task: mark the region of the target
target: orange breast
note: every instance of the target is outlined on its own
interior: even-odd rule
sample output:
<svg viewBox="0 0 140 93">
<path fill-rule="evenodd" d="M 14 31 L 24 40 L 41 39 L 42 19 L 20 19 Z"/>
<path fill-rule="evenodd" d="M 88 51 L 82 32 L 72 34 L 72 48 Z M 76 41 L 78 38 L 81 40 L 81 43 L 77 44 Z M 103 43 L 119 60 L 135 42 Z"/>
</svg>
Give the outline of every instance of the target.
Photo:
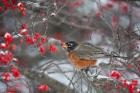
<svg viewBox="0 0 140 93">
<path fill-rule="evenodd" d="M 97 65 L 96 64 L 96 60 L 93 60 L 81 59 L 77 56 L 76 56 L 74 52 L 72 52 L 68 54 L 68 56 L 72 65 L 74 65 L 75 68 L 80 69 L 84 69 L 89 67 Z"/>
</svg>

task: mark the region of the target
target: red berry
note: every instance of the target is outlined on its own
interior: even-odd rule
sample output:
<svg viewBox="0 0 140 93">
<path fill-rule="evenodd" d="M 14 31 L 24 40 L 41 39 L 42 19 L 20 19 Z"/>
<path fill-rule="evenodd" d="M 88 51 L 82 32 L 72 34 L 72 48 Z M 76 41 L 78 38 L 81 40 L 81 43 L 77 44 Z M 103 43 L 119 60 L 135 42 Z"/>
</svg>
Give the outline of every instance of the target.
<svg viewBox="0 0 140 93">
<path fill-rule="evenodd" d="M 41 42 L 38 42 L 37 46 L 39 47 L 43 44 Z"/>
<path fill-rule="evenodd" d="M 128 12 L 128 7 L 127 3 L 123 2 L 120 4 L 120 10 L 123 14 L 124 13 Z"/>
<path fill-rule="evenodd" d="M 0 5 L 0 11 L 4 10 L 3 9 Z"/>
<path fill-rule="evenodd" d="M 5 65 L 6 65 L 10 62 L 11 62 L 13 58 L 13 54 L 11 52 L 7 51 L 5 52 L 0 52 L 0 62 Z"/>
<path fill-rule="evenodd" d="M 26 16 L 26 12 L 24 10 L 21 14 L 22 16 Z"/>
<path fill-rule="evenodd" d="M 76 7 L 74 8 L 81 6 L 82 3 L 78 1 L 74 1 L 76 2 L 71 3 L 71 7 Z"/>
<path fill-rule="evenodd" d="M 132 85 L 137 86 L 138 84 L 138 80 L 132 80 L 131 83 Z"/>
<path fill-rule="evenodd" d="M 113 7 L 113 3 L 112 2 L 108 2 L 106 5 L 107 8 L 112 8 Z"/>
<path fill-rule="evenodd" d="M 111 77 L 117 79 L 119 79 L 121 75 L 118 71 L 112 71 L 111 73 Z"/>
<path fill-rule="evenodd" d="M 17 93 L 16 89 L 17 88 L 12 87 L 8 88 L 6 93 Z"/>
<path fill-rule="evenodd" d="M 34 39 L 39 39 L 40 38 L 40 34 L 36 32 L 34 36 Z"/>
<path fill-rule="evenodd" d="M 41 55 L 44 55 L 46 52 L 46 46 L 39 46 L 38 50 Z"/>
<path fill-rule="evenodd" d="M 22 7 L 23 7 L 23 3 L 19 2 L 17 5 L 19 8 Z"/>
<path fill-rule="evenodd" d="M 55 53 L 57 50 L 56 46 L 54 44 L 50 44 L 49 49 L 51 53 Z"/>
<path fill-rule="evenodd" d="M 95 15 L 98 19 L 99 18 L 101 17 L 101 12 L 97 11 Z"/>
<path fill-rule="evenodd" d="M 13 57 L 13 56 L 12 52 L 8 51 L 6 51 L 5 54 L 6 58 L 8 61 L 12 61 Z"/>
<path fill-rule="evenodd" d="M 116 87 L 119 91 L 121 87 L 122 86 L 118 85 Z"/>
<path fill-rule="evenodd" d="M 1 75 L 3 80 L 7 81 L 10 80 L 10 73 L 8 72 L 3 72 Z"/>
<path fill-rule="evenodd" d="M 8 49 L 9 48 L 9 44 L 3 43 L 1 43 L 0 46 L 0 48 L 4 49 Z"/>
<path fill-rule="evenodd" d="M 46 37 L 42 37 L 41 40 L 42 43 L 45 43 L 46 41 Z"/>
<path fill-rule="evenodd" d="M 16 4 L 17 2 L 17 0 L 11 0 L 13 4 Z"/>
<path fill-rule="evenodd" d="M 137 89 L 137 93 L 140 93 L 140 89 Z"/>
<path fill-rule="evenodd" d="M 5 32 L 4 39 L 6 43 L 11 43 L 13 40 L 13 38 L 11 34 L 7 32 L 6 34 Z"/>
<path fill-rule="evenodd" d="M 21 28 L 23 29 L 27 28 L 27 25 L 23 23 L 22 25 L 21 23 Z"/>
<path fill-rule="evenodd" d="M 27 35 L 28 31 L 28 29 L 24 28 L 25 29 L 20 29 L 19 34 L 23 35 Z"/>
<path fill-rule="evenodd" d="M 19 8 L 20 12 L 24 12 L 25 10 L 25 8 L 23 7 L 21 7 Z"/>
<path fill-rule="evenodd" d="M 11 71 L 13 76 L 16 78 L 20 76 L 20 72 L 17 68 L 13 67 L 11 67 Z"/>
<path fill-rule="evenodd" d="M 33 39 L 29 36 L 26 36 L 25 39 L 26 39 L 26 43 L 29 44 L 34 44 L 34 43 Z"/>
<path fill-rule="evenodd" d="M 48 91 L 49 89 L 48 85 L 39 85 L 38 88 L 38 90 L 43 92 L 44 91 Z"/>
</svg>

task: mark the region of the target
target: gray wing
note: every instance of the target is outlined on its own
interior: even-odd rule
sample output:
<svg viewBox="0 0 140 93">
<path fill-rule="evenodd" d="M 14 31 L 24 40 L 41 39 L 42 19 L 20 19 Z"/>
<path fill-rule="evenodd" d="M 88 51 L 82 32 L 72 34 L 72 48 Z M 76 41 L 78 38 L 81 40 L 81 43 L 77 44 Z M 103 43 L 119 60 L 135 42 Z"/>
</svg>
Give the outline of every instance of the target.
<svg viewBox="0 0 140 93">
<path fill-rule="evenodd" d="M 95 46 L 89 43 L 81 43 L 78 47 L 78 48 L 73 51 L 81 58 L 79 59 L 95 59 L 93 60 L 104 57 L 104 53 L 102 49 Z"/>
</svg>

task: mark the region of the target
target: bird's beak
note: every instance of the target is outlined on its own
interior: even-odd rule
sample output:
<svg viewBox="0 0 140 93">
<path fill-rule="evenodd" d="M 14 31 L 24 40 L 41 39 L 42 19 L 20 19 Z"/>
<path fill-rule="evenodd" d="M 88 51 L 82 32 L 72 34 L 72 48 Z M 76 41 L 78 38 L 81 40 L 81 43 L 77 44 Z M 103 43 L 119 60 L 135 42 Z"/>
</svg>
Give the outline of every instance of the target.
<svg viewBox="0 0 140 93">
<path fill-rule="evenodd" d="M 62 43 L 61 47 L 62 45 L 62 48 L 65 48 L 66 50 L 67 46 L 66 43 Z"/>
</svg>

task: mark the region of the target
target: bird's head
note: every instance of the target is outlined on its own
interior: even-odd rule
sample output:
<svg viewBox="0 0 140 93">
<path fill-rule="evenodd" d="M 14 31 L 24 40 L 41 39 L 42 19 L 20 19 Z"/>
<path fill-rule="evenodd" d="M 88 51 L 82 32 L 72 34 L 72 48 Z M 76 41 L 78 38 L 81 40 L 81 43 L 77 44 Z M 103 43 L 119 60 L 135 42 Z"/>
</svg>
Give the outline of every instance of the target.
<svg viewBox="0 0 140 93">
<path fill-rule="evenodd" d="M 73 41 L 68 41 L 70 42 L 62 43 L 62 47 L 68 51 L 69 52 L 70 52 L 77 48 L 78 44 L 77 42 Z"/>
</svg>

